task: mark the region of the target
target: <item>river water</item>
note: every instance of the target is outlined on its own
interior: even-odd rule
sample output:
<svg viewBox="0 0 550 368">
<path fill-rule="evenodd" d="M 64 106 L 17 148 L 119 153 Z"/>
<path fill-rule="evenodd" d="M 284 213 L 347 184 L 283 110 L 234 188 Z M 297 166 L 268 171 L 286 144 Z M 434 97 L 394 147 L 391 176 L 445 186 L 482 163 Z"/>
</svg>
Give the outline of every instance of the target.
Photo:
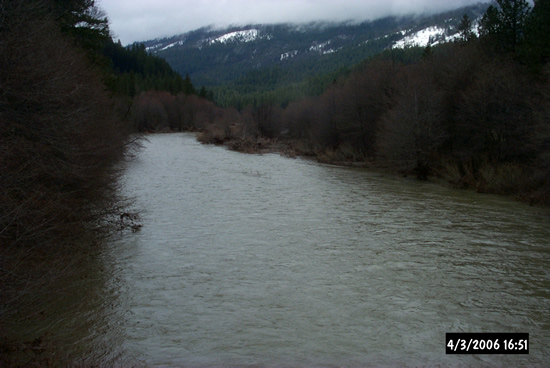
<svg viewBox="0 0 550 368">
<path fill-rule="evenodd" d="M 548 366 L 550 362 L 550 217 L 548 212 L 499 196 L 483 195 L 370 171 L 323 165 L 306 160 L 286 158 L 276 154 L 248 155 L 200 144 L 189 134 L 152 134 L 136 160 L 129 163 L 122 183 L 126 194 L 135 197 L 135 206 L 143 211 L 144 225 L 140 232 L 125 235 L 113 241 L 104 257 L 104 266 L 110 273 L 107 289 L 118 301 L 107 319 L 110 330 L 117 330 L 124 353 L 147 366 L 206 367 L 220 366 L 257 367 L 470 366 Z M 526 332 L 530 334 L 530 355 L 445 355 L 446 332 Z"/>
</svg>

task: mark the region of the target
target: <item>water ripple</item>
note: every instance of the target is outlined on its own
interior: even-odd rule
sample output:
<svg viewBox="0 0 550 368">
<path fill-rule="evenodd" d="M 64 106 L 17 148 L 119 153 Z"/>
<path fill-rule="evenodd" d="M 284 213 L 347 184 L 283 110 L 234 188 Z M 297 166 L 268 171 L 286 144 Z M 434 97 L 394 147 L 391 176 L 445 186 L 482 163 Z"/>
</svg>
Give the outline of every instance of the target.
<svg viewBox="0 0 550 368">
<path fill-rule="evenodd" d="M 360 170 L 341 168 L 271 155 L 243 155 L 216 147 L 198 145 L 191 135 L 153 135 L 137 161 L 129 164 L 124 180 L 127 193 L 137 198 L 136 205 L 145 211 L 145 225 L 141 231 L 114 242 L 110 257 L 117 273 L 112 285 L 128 296 L 116 317 L 124 321 L 125 347 L 148 365 L 169 366 L 435 366 L 502 366 L 517 365 L 544 366 L 549 360 L 550 330 L 547 317 L 550 303 L 548 214 L 502 197 L 480 195 Z M 444 333 L 459 332 L 530 332 L 532 341 L 530 356 L 445 356 Z"/>
</svg>

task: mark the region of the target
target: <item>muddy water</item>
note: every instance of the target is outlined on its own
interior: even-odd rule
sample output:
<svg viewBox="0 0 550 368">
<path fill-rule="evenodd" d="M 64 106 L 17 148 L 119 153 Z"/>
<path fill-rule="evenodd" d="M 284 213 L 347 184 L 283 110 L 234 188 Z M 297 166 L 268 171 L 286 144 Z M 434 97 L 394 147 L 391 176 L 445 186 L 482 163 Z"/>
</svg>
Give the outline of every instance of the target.
<svg viewBox="0 0 550 368">
<path fill-rule="evenodd" d="M 152 135 L 137 159 L 128 165 L 123 185 L 126 194 L 136 197 L 136 206 L 143 211 L 144 226 L 140 232 L 123 236 L 113 241 L 102 260 L 109 276 L 105 288 L 112 310 L 101 313 L 108 334 L 116 333 L 123 354 L 147 366 L 278 366 L 328 367 L 339 366 L 547 366 L 550 362 L 550 225 L 549 212 L 499 197 L 473 193 L 367 171 L 322 165 L 305 160 L 285 158 L 275 154 L 247 155 L 198 144 L 190 134 Z M 445 355 L 445 332 L 526 332 L 530 334 L 530 355 Z"/>
</svg>

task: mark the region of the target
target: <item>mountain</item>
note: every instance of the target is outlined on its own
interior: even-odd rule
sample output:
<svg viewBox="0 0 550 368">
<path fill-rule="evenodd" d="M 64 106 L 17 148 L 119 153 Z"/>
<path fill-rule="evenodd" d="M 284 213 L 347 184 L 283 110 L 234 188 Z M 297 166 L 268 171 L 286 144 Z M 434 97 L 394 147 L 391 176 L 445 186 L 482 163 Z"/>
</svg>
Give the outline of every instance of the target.
<svg viewBox="0 0 550 368">
<path fill-rule="evenodd" d="M 167 38 L 152 40 L 143 43 L 149 52 L 163 58 L 181 75 L 189 75 L 195 85 L 215 89 L 231 88 L 239 93 L 247 93 L 258 88 L 261 83 L 263 90 L 272 90 L 286 86 L 290 83 L 298 83 L 328 73 L 335 73 L 343 68 L 349 68 L 372 56 L 380 53 L 386 49 L 432 45 L 453 40 L 458 33 L 457 26 L 464 14 L 475 20 L 485 12 L 487 4 L 479 4 L 435 15 L 425 16 L 390 17 L 357 24 L 320 22 L 305 24 L 289 24 L 233 26 L 221 29 L 208 27 Z"/>
</svg>

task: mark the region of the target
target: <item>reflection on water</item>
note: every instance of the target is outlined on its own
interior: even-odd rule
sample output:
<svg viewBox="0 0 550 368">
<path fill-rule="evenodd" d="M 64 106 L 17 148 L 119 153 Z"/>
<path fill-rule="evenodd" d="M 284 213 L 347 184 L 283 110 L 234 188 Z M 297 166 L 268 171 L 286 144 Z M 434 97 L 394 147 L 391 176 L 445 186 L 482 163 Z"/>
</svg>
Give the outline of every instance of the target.
<svg viewBox="0 0 550 368">
<path fill-rule="evenodd" d="M 127 361 L 121 350 L 122 330 L 113 323 L 113 315 L 119 311 L 116 289 L 111 287 L 113 279 L 104 267 L 98 244 L 91 248 L 88 242 L 84 244 L 59 245 L 56 249 L 48 249 L 48 254 L 40 254 L 40 262 L 24 253 L 14 254 L 29 257 L 21 259 L 20 267 L 24 270 L 16 281 L 20 281 L 16 293 L 6 292 L 7 298 L 1 300 L 4 316 L 9 315 L 0 324 L 0 333 L 5 338 L 0 339 L 0 366 L 12 367 L 73 366 L 111 366 L 116 363 Z"/>
<path fill-rule="evenodd" d="M 284 158 L 277 155 L 246 155 L 196 143 L 190 134 L 153 135 L 136 161 L 130 163 L 123 183 L 126 193 L 136 197 L 136 205 L 145 212 L 143 230 L 117 239 L 105 257 L 105 267 L 112 273 L 109 288 L 123 300 L 109 318 L 122 334 L 125 353 L 149 365 L 158 366 L 434 366 L 546 366 L 550 361 L 550 326 L 549 213 L 505 198 L 471 193 L 365 171 L 316 164 L 306 160 Z M 445 332 L 530 332 L 530 356 L 482 355 L 445 356 Z"/>
</svg>

